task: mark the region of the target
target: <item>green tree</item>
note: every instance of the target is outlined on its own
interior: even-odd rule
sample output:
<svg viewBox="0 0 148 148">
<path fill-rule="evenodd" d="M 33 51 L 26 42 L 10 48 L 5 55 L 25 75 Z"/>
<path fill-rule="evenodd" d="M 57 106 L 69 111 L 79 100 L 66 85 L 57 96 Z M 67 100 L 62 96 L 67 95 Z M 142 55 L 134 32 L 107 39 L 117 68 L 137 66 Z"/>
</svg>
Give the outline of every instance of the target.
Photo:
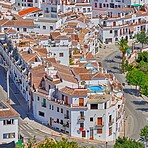
<svg viewBox="0 0 148 148">
<path fill-rule="evenodd" d="M 148 74 L 148 62 L 140 61 L 141 62 L 137 64 L 136 67 L 138 70 L 142 71 L 146 74 Z"/>
<path fill-rule="evenodd" d="M 148 139 L 148 126 L 145 126 L 145 127 L 141 129 L 140 134 L 141 138 L 145 139 L 146 143 L 147 143 Z M 146 145 L 147 145 L 147 144 L 146 144 Z"/>
<path fill-rule="evenodd" d="M 147 96 L 148 96 L 148 77 L 147 77 L 145 82 L 141 87 L 141 93 Z"/>
<path fill-rule="evenodd" d="M 145 42 L 146 44 L 148 41 L 148 33 L 147 33 L 144 31 L 141 32 L 135 35 L 135 37 L 138 43 L 139 41 L 142 45 L 142 49 Z"/>
<path fill-rule="evenodd" d="M 31 139 L 29 138 L 27 142 L 27 146 L 28 148 L 32 148 L 32 147 L 36 142 L 36 137 L 35 136 Z"/>
<path fill-rule="evenodd" d="M 60 141 L 49 141 L 47 138 L 43 144 L 39 144 L 38 148 L 88 148 L 84 146 L 80 147 L 79 147 L 77 143 L 72 141 L 73 142 L 70 142 L 66 139 L 64 138 Z"/>
<path fill-rule="evenodd" d="M 147 62 L 148 64 L 148 52 L 143 52 L 142 54 L 142 52 L 138 54 L 138 57 L 137 62 L 139 63 L 141 61 Z"/>
<path fill-rule="evenodd" d="M 123 138 L 119 137 L 116 141 L 115 146 L 114 144 L 114 148 L 143 148 L 143 144 L 135 141 L 136 140 L 129 139 L 126 137 L 121 137 Z"/>
<path fill-rule="evenodd" d="M 133 70 L 129 71 L 126 77 L 127 78 L 127 82 L 132 85 L 135 85 L 136 87 L 139 86 L 139 91 L 141 87 L 145 82 L 146 78 L 146 74 L 145 76 L 144 72 L 141 71 L 135 68 Z"/>
<path fill-rule="evenodd" d="M 119 44 L 117 45 L 119 49 L 122 53 L 122 72 L 124 72 L 124 68 L 125 56 L 126 52 L 129 47 L 127 44 L 129 42 L 124 38 L 122 38 L 119 42 Z"/>
</svg>

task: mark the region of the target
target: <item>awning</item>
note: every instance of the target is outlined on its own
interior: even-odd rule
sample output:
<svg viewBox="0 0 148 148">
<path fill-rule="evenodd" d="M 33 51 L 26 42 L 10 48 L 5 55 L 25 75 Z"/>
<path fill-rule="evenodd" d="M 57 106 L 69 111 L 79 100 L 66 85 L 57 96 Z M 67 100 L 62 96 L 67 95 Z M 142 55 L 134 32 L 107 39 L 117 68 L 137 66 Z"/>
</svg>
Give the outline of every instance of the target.
<svg viewBox="0 0 148 148">
<path fill-rule="evenodd" d="M 135 7 L 139 7 L 143 5 L 139 4 L 132 4 L 131 6 Z"/>
<path fill-rule="evenodd" d="M 133 27 L 131 27 L 129 28 L 131 32 L 135 31 L 135 28 Z"/>
</svg>

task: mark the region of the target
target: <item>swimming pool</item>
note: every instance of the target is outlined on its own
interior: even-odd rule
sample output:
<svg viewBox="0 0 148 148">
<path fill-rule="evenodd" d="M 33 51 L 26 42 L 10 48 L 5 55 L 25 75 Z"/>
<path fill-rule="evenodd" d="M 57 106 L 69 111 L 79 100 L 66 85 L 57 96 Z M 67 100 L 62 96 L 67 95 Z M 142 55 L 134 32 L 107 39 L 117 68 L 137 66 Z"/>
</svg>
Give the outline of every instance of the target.
<svg viewBox="0 0 148 148">
<path fill-rule="evenodd" d="M 91 91 L 96 92 L 100 92 L 105 90 L 106 89 L 102 86 L 90 86 L 88 87 Z"/>
</svg>

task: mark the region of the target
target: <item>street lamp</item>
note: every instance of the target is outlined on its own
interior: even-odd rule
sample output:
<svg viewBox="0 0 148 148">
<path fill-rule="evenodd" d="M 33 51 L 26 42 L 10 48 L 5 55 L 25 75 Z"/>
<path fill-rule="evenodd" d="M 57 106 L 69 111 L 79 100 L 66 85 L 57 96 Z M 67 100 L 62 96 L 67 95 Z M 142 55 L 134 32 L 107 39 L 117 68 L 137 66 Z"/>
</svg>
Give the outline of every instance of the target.
<svg viewBox="0 0 148 148">
<path fill-rule="evenodd" d="M 108 141 L 107 143 L 106 141 L 106 148 L 107 148 Z"/>
<path fill-rule="evenodd" d="M 127 119 L 127 117 L 125 117 L 124 120 L 124 138 L 125 136 L 125 123 Z"/>
</svg>

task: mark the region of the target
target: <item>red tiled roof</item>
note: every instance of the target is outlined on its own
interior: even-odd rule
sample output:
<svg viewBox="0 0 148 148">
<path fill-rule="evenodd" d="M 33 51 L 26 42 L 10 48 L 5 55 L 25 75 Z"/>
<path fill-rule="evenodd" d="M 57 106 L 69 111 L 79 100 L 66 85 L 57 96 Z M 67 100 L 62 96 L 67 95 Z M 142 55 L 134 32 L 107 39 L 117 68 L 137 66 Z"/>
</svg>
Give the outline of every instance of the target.
<svg viewBox="0 0 148 148">
<path fill-rule="evenodd" d="M 87 89 L 73 88 L 67 87 L 63 87 L 65 88 L 60 89 L 60 91 L 66 94 L 73 96 L 87 96 Z"/>
<path fill-rule="evenodd" d="M 30 7 L 32 8 L 28 8 L 24 10 L 18 12 L 19 15 L 22 16 L 23 16 L 30 13 L 40 10 L 41 9 L 34 7 Z"/>
</svg>

